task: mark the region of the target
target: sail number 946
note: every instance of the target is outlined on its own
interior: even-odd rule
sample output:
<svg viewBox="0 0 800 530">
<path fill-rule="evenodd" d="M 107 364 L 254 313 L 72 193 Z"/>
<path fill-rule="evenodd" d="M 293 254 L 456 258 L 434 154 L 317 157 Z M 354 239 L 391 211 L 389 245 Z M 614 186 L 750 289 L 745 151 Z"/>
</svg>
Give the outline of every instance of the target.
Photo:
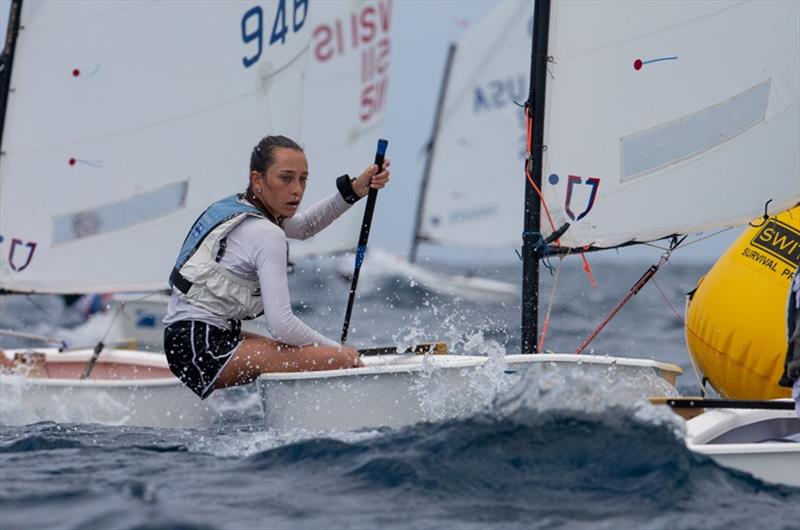
<svg viewBox="0 0 800 530">
<path fill-rule="evenodd" d="M 302 28 L 306 20 L 308 12 L 308 0 L 278 0 L 277 7 L 269 39 L 268 45 L 271 46 L 277 43 L 284 44 L 291 28 L 291 33 L 296 33 Z M 241 22 L 241 37 L 244 43 L 250 47 L 251 55 L 242 58 L 243 65 L 248 68 L 258 61 L 264 48 L 264 14 L 261 6 L 255 6 L 247 11 L 243 16 Z M 287 12 L 287 3 L 291 4 L 290 13 Z M 291 26 L 287 23 L 291 18 Z"/>
</svg>

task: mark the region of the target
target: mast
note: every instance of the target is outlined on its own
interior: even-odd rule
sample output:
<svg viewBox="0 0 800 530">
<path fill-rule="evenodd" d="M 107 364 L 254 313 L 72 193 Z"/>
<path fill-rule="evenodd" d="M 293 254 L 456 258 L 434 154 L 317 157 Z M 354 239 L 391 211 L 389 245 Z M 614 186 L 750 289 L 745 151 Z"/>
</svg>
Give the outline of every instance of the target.
<svg viewBox="0 0 800 530">
<path fill-rule="evenodd" d="M 425 167 L 418 197 L 416 217 L 415 222 L 411 246 L 409 254 L 409 261 L 415 264 L 417 253 L 418 245 L 421 240 L 419 235 L 432 162 L 434 149 L 438 135 L 445 96 L 447 92 L 451 69 L 456 49 L 456 43 L 451 43 L 448 49 L 446 63 L 437 103 L 434 119 L 431 137 L 427 147 L 427 155 Z"/>
<path fill-rule="evenodd" d="M 526 106 L 527 112 L 535 119 L 528 149 L 531 178 L 541 191 L 542 171 L 543 135 L 550 13 L 550 0 L 535 0 L 534 7 L 533 30 L 529 94 Z M 526 182 L 525 189 L 523 244 L 522 311 L 522 353 L 536 353 L 538 329 L 538 302 L 539 262 L 546 247 L 538 244 L 541 239 L 540 228 L 540 200 L 532 186 Z"/>
<path fill-rule="evenodd" d="M 9 22 L 3 52 L 0 58 L 0 158 L 2 155 L 2 142 L 6 111 L 10 86 L 11 75 L 16 42 L 20 25 L 20 16 L 22 5 L 22 0 L 12 0 L 12 3 L 9 14 Z"/>
<path fill-rule="evenodd" d="M 9 13 L 8 25 L 2 55 L 0 55 L 0 165 L 4 157 L 3 144 L 3 134 L 5 126 L 5 120 L 12 70 L 16 42 L 20 25 L 20 16 L 22 5 L 22 0 L 12 0 L 12 2 Z M 10 294 L 14 292 L 1 288 L 0 287 L 0 295 Z"/>
</svg>

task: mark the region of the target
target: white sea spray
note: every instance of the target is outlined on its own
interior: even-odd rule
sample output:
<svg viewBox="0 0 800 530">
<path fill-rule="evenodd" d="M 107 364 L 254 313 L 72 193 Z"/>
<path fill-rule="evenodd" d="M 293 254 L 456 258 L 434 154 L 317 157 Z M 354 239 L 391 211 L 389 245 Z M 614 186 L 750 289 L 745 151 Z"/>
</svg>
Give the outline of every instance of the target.
<svg viewBox="0 0 800 530">
<path fill-rule="evenodd" d="M 520 421 L 530 416 L 557 411 L 596 415 L 602 415 L 614 410 L 629 414 L 640 421 L 669 427 L 678 439 L 683 439 L 685 435 L 685 421 L 665 406 L 652 404 L 648 398 L 658 396 L 674 397 L 678 392 L 652 370 L 638 370 L 632 374 L 622 372 L 617 365 L 602 366 L 588 364 L 561 366 L 559 362 L 536 364 L 527 368 L 518 381 L 493 403 L 493 413 Z"/>
</svg>

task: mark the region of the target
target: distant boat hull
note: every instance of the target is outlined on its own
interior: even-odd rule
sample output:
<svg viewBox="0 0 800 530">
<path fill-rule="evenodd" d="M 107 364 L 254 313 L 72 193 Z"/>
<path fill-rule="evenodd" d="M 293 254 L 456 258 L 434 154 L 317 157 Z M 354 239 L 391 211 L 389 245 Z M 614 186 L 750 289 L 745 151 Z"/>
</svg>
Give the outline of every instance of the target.
<svg viewBox="0 0 800 530">
<path fill-rule="evenodd" d="M 749 473 L 758 478 L 770 482 L 800 487 L 800 419 L 794 411 L 773 410 L 712 409 L 687 421 L 687 447 L 691 450 L 710 457 L 720 465 Z M 793 441 L 787 438 L 793 434 Z"/>
<path fill-rule="evenodd" d="M 352 430 L 385 427 L 399 427 L 425 421 L 433 421 L 473 414 L 492 401 L 499 387 L 508 386 L 517 380 L 524 369 L 536 363 L 546 367 L 590 371 L 615 377 L 627 375 L 643 380 L 642 395 L 660 395 L 664 390 L 664 382 L 672 386 L 682 370 L 674 365 L 649 360 L 567 354 L 508 355 L 500 359 L 478 356 L 444 355 L 423 356 L 404 354 L 365 358 L 365 368 L 313 372 L 264 374 L 258 381 L 267 427 L 276 429 L 337 430 Z M 644 381 L 658 382 L 649 389 Z M 500 361 L 503 366 L 491 366 L 490 363 Z M 505 384 L 497 378 L 508 378 Z"/>
<path fill-rule="evenodd" d="M 431 292 L 447 296 L 477 301 L 502 300 L 512 298 L 519 293 L 519 286 L 508 282 L 475 276 L 445 273 L 434 271 L 408 261 L 402 256 L 389 253 L 380 249 L 369 249 L 366 255 L 366 261 L 360 277 L 363 284 L 366 275 L 372 278 L 380 276 L 387 277 L 398 277 L 423 287 Z M 349 280 L 352 276 L 354 265 L 354 256 L 345 254 L 337 264 L 337 270 L 339 275 Z"/>
<path fill-rule="evenodd" d="M 170 296 L 163 294 L 132 293 L 126 294 L 118 293 L 113 295 L 107 312 L 92 315 L 85 323 L 68 330 L 60 330 L 59 336 L 70 345 L 86 345 L 95 343 L 101 337 L 106 336 L 106 344 L 119 344 L 124 343 L 133 344 L 133 349 L 156 352 L 163 352 L 163 339 L 164 327 L 163 320 L 166 315 Z M 243 330 L 266 335 L 265 325 L 261 319 L 243 321 Z"/>
<path fill-rule="evenodd" d="M 81 380 L 80 375 L 93 352 L 87 349 L 64 353 L 51 349 L 35 350 L 44 354 L 44 363 L 36 363 L 20 368 L 20 373 L 0 373 L 0 422 L 7 425 L 26 424 L 42 421 L 52 421 L 62 423 L 92 423 L 154 427 L 194 427 L 212 424 L 217 415 L 212 398 L 202 401 L 172 375 L 163 355 L 123 350 L 103 351 L 89 379 Z M 23 350 L 5 352 L 9 358 Z"/>
</svg>

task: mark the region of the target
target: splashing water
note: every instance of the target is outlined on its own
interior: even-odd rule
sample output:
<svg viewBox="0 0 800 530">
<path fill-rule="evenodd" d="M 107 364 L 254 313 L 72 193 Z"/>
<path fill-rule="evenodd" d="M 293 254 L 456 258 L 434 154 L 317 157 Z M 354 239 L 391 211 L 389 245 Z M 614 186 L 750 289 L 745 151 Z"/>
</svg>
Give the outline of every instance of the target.
<svg viewBox="0 0 800 530">
<path fill-rule="evenodd" d="M 612 368 L 599 372 L 605 376 L 598 379 L 598 371 L 553 368 L 538 364 L 528 368 L 516 383 L 492 403 L 492 413 L 523 423 L 531 416 L 555 411 L 568 412 L 579 412 L 583 414 L 602 414 L 612 410 L 618 410 L 625 414 L 631 414 L 636 420 L 669 427 L 677 438 L 683 440 L 685 433 L 685 422 L 667 407 L 652 405 L 643 393 L 643 388 L 663 388 L 663 395 L 676 396 L 675 388 L 656 375 L 644 387 L 641 378 L 617 373 Z"/>
</svg>

